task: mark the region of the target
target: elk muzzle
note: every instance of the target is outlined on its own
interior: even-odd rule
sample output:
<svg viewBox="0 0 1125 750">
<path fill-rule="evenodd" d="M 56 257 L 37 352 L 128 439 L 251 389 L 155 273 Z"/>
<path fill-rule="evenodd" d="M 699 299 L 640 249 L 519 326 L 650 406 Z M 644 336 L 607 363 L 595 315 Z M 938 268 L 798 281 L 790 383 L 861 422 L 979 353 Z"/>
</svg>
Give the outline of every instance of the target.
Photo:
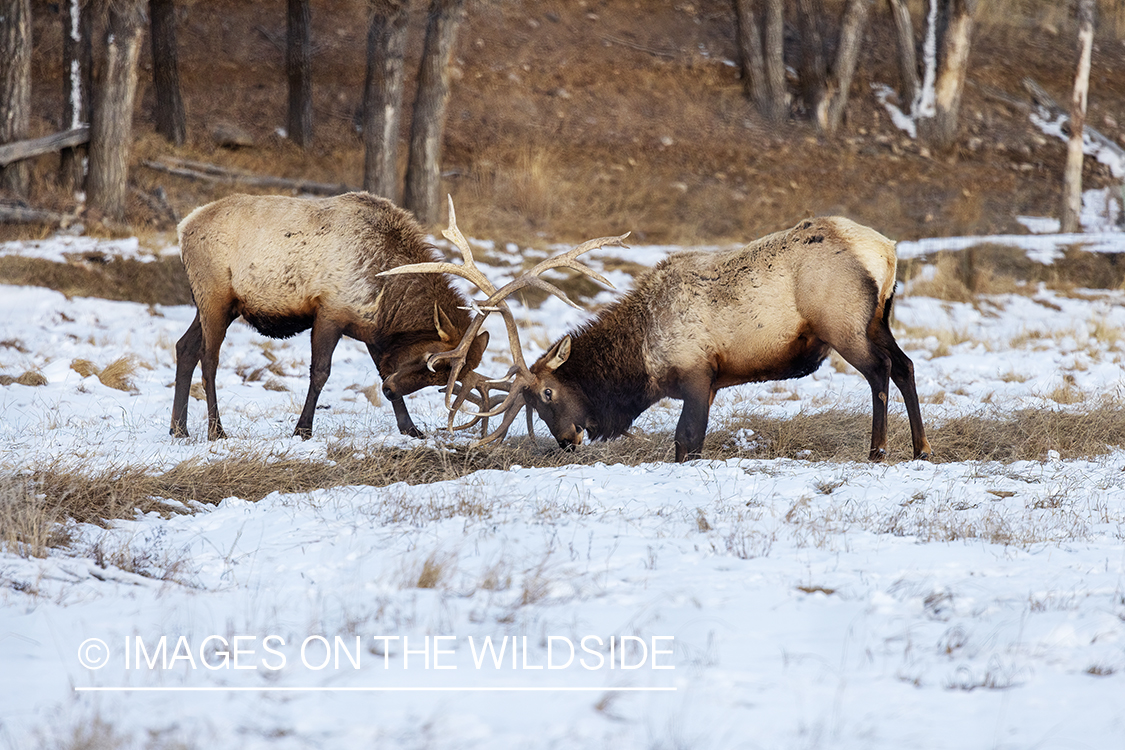
<svg viewBox="0 0 1125 750">
<path fill-rule="evenodd" d="M 581 426 L 573 424 L 554 435 L 561 449 L 573 451 L 578 446 L 582 444 L 585 430 Z"/>
</svg>

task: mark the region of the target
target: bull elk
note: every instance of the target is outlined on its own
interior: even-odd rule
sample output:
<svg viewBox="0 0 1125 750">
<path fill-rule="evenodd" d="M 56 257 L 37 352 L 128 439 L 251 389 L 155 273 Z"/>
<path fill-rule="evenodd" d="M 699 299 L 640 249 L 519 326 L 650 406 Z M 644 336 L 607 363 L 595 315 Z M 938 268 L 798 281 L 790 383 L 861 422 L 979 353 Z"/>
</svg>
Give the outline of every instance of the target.
<svg viewBox="0 0 1125 750">
<path fill-rule="evenodd" d="M 630 293 L 577 330 L 561 338 L 529 368 L 524 365 L 517 335 L 509 334 L 515 363 L 508 395 L 501 407 L 485 414 L 505 413 L 501 427 L 481 442 L 503 438 L 517 411 L 525 405 L 536 410 L 562 448 L 580 445 L 585 432 L 592 439 L 620 437 L 640 414 L 664 397 L 684 401 L 675 434 L 676 461 L 700 458 L 712 402 L 718 389 L 745 383 L 802 377 L 815 371 L 833 348 L 864 376 L 871 387 L 873 415 L 869 459 L 878 461 L 886 455 L 888 383 L 892 378 L 903 396 L 911 429 L 914 458 L 926 458 L 931 454 L 921 417 L 912 362 L 896 343 L 889 326 L 896 273 L 895 243 L 875 231 L 840 216 L 807 220 L 730 252 L 678 252 L 639 277 Z M 526 278 L 508 285 L 542 284 L 541 280 Z"/>
<path fill-rule="evenodd" d="M 178 226 L 182 258 L 198 313 L 176 346 L 177 366 L 170 434 L 187 436 L 187 406 L 191 376 L 200 361 L 207 403 L 209 439 L 226 437 L 218 414 L 215 381 L 219 351 L 229 325 L 240 316 L 263 335 L 283 339 L 312 328 L 310 382 L 307 397 L 295 430 L 297 437 L 310 438 L 317 399 L 330 374 L 332 354 L 342 335 L 364 342 L 383 380 L 383 392 L 391 402 L 399 431 L 420 438 L 402 397 L 424 387 L 448 382 L 448 362 L 430 362 L 431 355 L 455 349 L 463 355 L 459 399 L 488 404 L 487 389 L 474 371 L 489 341 L 487 332 L 464 340 L 471 323 L 464 297 L 443 277 L 380 277 L 382 271 L 402 264 L 435 261 L 436 253 L 411 215 L 385 199 L 364 193 L 350 193 L 329 198 L 305 199 L 277 196 L 232 195 L 195 209 Z M 475 387 L 484 400 L 467 395 Z"/>
</svg>

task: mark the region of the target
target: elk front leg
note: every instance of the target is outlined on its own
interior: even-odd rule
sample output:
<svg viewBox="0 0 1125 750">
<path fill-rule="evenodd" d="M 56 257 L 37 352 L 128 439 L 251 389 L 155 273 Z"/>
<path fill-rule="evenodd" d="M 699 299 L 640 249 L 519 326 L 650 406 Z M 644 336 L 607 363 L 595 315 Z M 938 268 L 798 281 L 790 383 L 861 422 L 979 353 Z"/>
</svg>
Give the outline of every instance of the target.
<svg viewBox="0 0 1125 750">
<path fill-rule="evenodd" d="M 321 317 L 317 317 L 314 322 L 311 336 L 312 340 L 310 374 L 310 382 L 306 400 L 297 424 L 294 435 L 306 440 L 311 437 L 311 430 L 317 402 L 321 391 L 330 375 L 332 355 L 342 333 L 342 329 L 333 323 Z"/>
<path fill-rule="evenodd" d="M 424 433 L 417 428 L 413 422 L 409 414 L 403 397 L 399 397 L 390 399 L 400 433 L 412 437 L 420 439 L 425 437 Z"/>
<path fill-rule="evenodd" d="M 709 411 L 714 397 L 713 380 L 710 376 L 699 376 L 693 378 L 683 387 L 683 408 L 676 429 L 675 439 L 676 463 L 702 458 L 702 450 L 709 417 Z"/>
</svg>

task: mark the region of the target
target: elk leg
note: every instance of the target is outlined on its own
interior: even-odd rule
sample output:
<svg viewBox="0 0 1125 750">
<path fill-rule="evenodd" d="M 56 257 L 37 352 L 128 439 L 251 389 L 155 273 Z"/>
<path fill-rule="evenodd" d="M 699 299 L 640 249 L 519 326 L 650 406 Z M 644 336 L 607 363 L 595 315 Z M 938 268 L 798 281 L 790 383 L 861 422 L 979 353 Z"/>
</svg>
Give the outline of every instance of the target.
<svg viewBox="0 0 1125 750">
<path fill-rule="evenodd" d="M 313 420 L 318 399 L 322 389 L 330 376 L 332 355 L 342 334 L 342 329 L 334 323 L 319 315 L 314 321 L 311 336 L 311 350 L 310 381 L 306 400 L 295 430 L 294 435 L 306 440 L 311 437 Z"/>
<path fill-rule="evenodd" d="M 233 319 L 229 312 L 213 319 L 209 316 L 204 321 L 201 311 L 202 342 L 201 367 L 203 384 L 207 402 L 208 420 L 208 440 L 224 439 L 226 435 L 221 425 L 217 405 L 216 385 L 215 380 L 216 376 L 219 351 L 223 342 L 227 328 Z"/>
<path fill-rule="evenodd" d="M 178 341 L 176 347 L 176 374 L 174 398 L 172 412 L 170 434 L 175 437 L 188 437 L 187 420 L 187 408 L 192 374 L 200 360 L 202 344 L 202 331 L 198 310 L 194 319 L 185 333 Z"/>
<path fill-rule="evenodd" d="M 401 434 L 420 439 L 425 437 L 424 433 L 416 427 L 411 418 L 405 405 L 404 398 L 401 396 L 390 400 L 395 415 L 398 428 Z"/>
<path fill-rule="evenodd" d="M 714 395 L 712 377 L 697 376 L 683 386 L 683 408 L 676 427 L 675 442 L 676 463 L 702 458 L 702 450 L 709 417 L 709 411 Z"/>
<path fill-rule="evenodd" d="M 848 347 L 837 348 L 838 352 L 863 375 L 870 385 L 872 393 L 872 425 L 869 461 L 881 461 L 886 457 L 887 437 L 888 394 L 891 370 L 890 357 L 870 340 L 863 337 L 864 347 L 860 352 Z"/>
<path fill-rule="evenodd" d="M 913 363 L 897 344 L 888 328 L 882 326 L 876 343 L 885 350 L 890 360 L 890 375 L 903 396 L 909 420 L 911 430 L 913 453 L 914 459 L 928 459 L 931 454 L 931 449 L 925 434 L 916 387 Z"/>
</svg>

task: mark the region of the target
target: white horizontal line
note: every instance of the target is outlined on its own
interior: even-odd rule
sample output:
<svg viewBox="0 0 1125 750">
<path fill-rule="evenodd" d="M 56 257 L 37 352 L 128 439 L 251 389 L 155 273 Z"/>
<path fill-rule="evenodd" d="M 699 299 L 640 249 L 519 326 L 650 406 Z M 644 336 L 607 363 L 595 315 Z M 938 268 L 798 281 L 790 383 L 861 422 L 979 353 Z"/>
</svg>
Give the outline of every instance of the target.
<svg viewBox="0 0 1125 750">
<path fill-rule="evenodd" d="M 460 687 L 408 687 L 404 686 L 392 687 L 269 687 L 223 686 L 205 687 L 104 687 L 96 686 L 82 687 L 74 687 L 75 692 L 675 692 L 677 687 L 556 687 L 534 686 Z"/>
</svg>

